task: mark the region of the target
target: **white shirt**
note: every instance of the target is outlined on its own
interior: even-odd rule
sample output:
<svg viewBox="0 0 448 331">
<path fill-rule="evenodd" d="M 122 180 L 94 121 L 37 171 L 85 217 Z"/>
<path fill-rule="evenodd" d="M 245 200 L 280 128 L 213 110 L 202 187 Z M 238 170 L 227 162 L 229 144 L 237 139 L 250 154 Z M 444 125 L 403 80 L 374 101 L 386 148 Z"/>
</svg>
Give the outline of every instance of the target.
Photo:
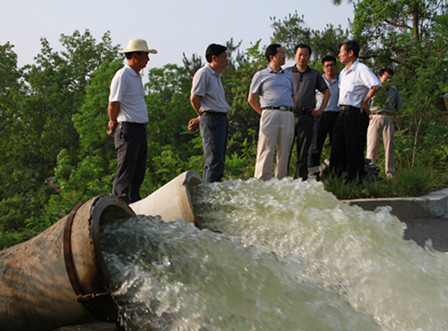
<svg viewBox="0 0 448 331">
<path fill-rule="evenodd" d="M 117 71 L 111 83 L 110 88 L 109 102 L 113 102 L 117 101 L 120 102 L 120 109 L 117 118 L 117 122 L 123 122 L 148 123 L 148 113 L 145 99 L 145 95 L 141 76 L 133 70 L 127 63 L 124 67 Z"/>
<path fill-rule="evenodd" d="M 347 65 L 341 72 L 339 78 L 339 105 L 353 106 L 354 107 L 360 108 L 363 101 L 371 88 L 375 86 L 381 86 L 381 83 L 376 75 L 364 64 L 356 60 L 353 64 L 350 69 L 347 69 Z"/>
<path fill-rule="evenodd" d="M 193 78 L 191 92 L 191 94 L 201 96 L 200 108 L 200 112 L 207 111 L 228 113 L 230 111 L 230 107 L 225 98 L 225 93 L 221 82 L 220 75 L 213 70 L 209 65 L 205 65 L 196 72 Z"/>
</svg>

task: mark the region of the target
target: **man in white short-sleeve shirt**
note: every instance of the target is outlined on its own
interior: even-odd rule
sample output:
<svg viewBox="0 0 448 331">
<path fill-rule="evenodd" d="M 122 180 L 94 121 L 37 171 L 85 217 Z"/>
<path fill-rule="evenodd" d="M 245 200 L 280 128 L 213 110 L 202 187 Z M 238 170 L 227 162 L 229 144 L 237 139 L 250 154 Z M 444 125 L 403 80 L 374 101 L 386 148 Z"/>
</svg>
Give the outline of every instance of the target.
<svg viewBox="0 0 448 331">
<path fill-rule="evenodd" d="M 128 63 L 116 72 L 110 86 L 109 104 L 108 109 L 109 119 L 107 132 L 110 136 L 114 133 L 114 142 L 117 153 L 117 168 L 113 186 L 113 194 L 122 197 L 125 202 L 130 203 L 140 200 L 139 190 L 144 178 L 146 170 L 147 142 L 146 124 L 148 121 L 148 117 L 142 78 L 139 73 L 145 67 L 149 60 L 148 53 L 157 54 L 156 50 L 148 48 L 146 41 L 139 39 L 130 39 L 126 49 L 118 51 L 125 54 Z"/>
<path fill-rule="evenodd" d="M 339 106 L 341 111 L 334 129 L 334 139 L 332 145 L 330 161 L 330 165 L 332 172 L 341 177 L 345 173 L 349 181 L 364 177 L 364 152 L 366 144 L 367 129 L 369 122 L 369 101 L 377 92 L 380 88 L 381 84 L 377 76 L 364 64 L 358 61 L 358 57 L 360 49 L 359 44 L 354 40 L 341 43 L 339 55 L 340 63 L 347 65 L 341 72 L 339 78 Z"/>
<path fill-rule="evenodd" d="M 248 102 L 255 111 L 261 115 L 260 122 L 255 170 L 254 177 L 264 180 L 268 180 L 272 178 L 272 172 L 275 150 L 277 147 L 277 154 L 274 174 L 277 179 L 281 179 L 287 175 L 289 157 L 294 136 L 294 116 L 292 112 L 294 104 L 294 96 L 295 94 L 293 78 L 290 72 L 281 68 L 285 63 L 285 53 L 280 44 L 270 44 L 265 51 L 265 56 L 268 63 L 269 64 L 267 68 L 257 72 L 253 77 L 249 91 Z"/>
</svg>

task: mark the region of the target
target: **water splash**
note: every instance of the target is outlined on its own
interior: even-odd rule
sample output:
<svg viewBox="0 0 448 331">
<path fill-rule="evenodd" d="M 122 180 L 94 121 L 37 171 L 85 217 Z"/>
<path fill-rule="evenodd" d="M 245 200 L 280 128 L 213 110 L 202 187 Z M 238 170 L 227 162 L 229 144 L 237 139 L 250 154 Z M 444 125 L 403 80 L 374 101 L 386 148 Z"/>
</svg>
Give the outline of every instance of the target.
<svg viewBox="0 0 448 331">
<path fill-rule="evenodd" d="M 205 230 L 200 230 L 181 221 L 166 224 L 157 218 L 145 217 L 132 218 L 123 223 L 110 224 L 102 229 L 102 243 L 106 261 L 117 287 L 114 295 L 121 308 L 122 323 L 130 330 L 287 330 L 446 330 L 448 325 L 448 294 L 446 288 L 448 277 L 448 256 L 430 249 L 424 250 L 411 241 L 403 240 L 404 225 L 384 208 L 371 213 L 342 203 L 323 189 L 322 184 L 312 181 L 303 182 L 286 179 L 280 181 L 238 180 L 215 184 L 200 185 L 191 190 L 195 213 Z"/>
<path fill-rule="evenodd" d="M 152 217 L 137 217 L 104 228 L 102 238 L 106 261 L 117 287 L 113 297 L 121 308 L 121 321 L 127 330 L 341 330 L 378 330 L 377 325 L 370 317 L 355 311 L 336 291 L 307 281 L 300 276 L 303 272 L 300 261 L 284 263 L 271 254 L 261 253 L 234 243 L 217 233 L 198 229 L 181 221 L 166 223 Z"/>
<path fill-rule="evenodd" d="M 365 211 L 356 206 L 350 206 L 339 201 L 331 194 L 325 191 L 320 183 L 313 181 L 302 182 L 287 180 L 263 182 L 258 180 L 240 181 L 229 181 L 222 185 L 200 185 L 193 193 L 196 216 L 204 227 L 224 233 L 233 241 L 244 246 L 250 246 L 261 252 L 272 252 L 280 259 L 286 262 L 292 259 L 301 261 L 303 268 L 302 277 L 336 290 L 345 297 L 352 307 L 358 311 L 373 316 L 376 322 L 387 330 L 448 330 L 448 255 L 428 249 L 424 250 L 413 242 L 403 240 L 405 225 L 383 207 L 374 212 Z"/>
</svg>

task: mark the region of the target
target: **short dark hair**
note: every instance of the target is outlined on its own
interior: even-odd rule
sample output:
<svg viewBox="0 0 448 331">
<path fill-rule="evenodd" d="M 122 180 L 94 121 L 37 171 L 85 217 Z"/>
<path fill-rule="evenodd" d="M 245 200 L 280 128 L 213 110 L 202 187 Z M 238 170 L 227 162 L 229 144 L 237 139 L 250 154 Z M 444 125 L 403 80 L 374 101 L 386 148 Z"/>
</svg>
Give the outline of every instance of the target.
<svg viewBox="0 0 448 331">
<path fill-rule="evenodd" d="M 306 44 L 302 43 L 298 43 L 300 44 L 297 44 L 294 50 L 294 53 L 295 55 L 299 47 L 300 48 L 307 48 L 309 52 L 310 56 L 312 53 L 312 51 L 310 46 Z"/>
<path fill-rule="evenodd" d="M 345 46 L 345 50 L 348 52 L 353 51 L 354 55 L 357 57 L 359 56 L 360 48 L 359 43 L 355 40 L 351 40 L 341 43 L 339 48 L 343 46 Z"/>
<path fill-rule="evenodd" d="M 277 53 L 278 48 L 283 47 L 279 44 L 272 44 L 268 46 L 265 51 L 265 56 L 268 62 L 270 62 L 270 56 L 275 56 Z"/>
<path fill-rule="evenodd" d="M 223 53 L 227 51 L 227 47 L 217 44 L 211 44 L 207 47 L 205 55 L 207 62 L 210 63 L 212 62 L 212 56 L 218 56 Z"/>
<path fill-rule="evenodd" d="M 392 76 L 394 75 L 394 73 L 393 69 L 389 68 L 382 68 L 379 72 L 379 76 L 381 77 L 386 72 Z"/>
<path fill-rule="evenodd" d="M 132 58 L 132 56 L 134 53 L 140 55 L 144 52 L 138 51 L 135 52 L 126 52 L 125 55 L 126 59 L 128 59 L 128 60 Z"/>
<path fill-rule="evenodd" d="M 330 61 L 335 63 L 336 65 L 336 58 L 334 56 L 328 55 L 324 57 L 321 62 L 322 62 L 322 66 L 325 62 L 330 62 Z"/>
</svg>

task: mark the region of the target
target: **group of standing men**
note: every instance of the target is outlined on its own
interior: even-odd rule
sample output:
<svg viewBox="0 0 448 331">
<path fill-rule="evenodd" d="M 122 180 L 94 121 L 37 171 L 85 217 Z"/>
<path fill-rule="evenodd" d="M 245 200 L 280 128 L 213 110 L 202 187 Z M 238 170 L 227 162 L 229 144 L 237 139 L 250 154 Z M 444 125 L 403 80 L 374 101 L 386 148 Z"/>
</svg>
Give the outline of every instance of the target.
<svg viewBox="0 0 448 331">
<path fill-rule="evenodd" d="M 384 131 L 383 138 L 391 153 L 386 151 L 386 173 L 393 177 L 395 170 L 393 164 L 393 125 L 387 115 L 402 103 L 397 90 L 390 86 L 386 88 L 389 107 L 373 106 L 369 125 L 369 102 L 381 87 L 381 83 L 391 79 L 393 70 L 386 69 L 380 73 L 380 79 L 365 65 L 358 61 L 359 47 L 357 41 L 347 41 L 340 46 L 339 60 L 346 65 L 338 77 L 335 57 L 327 56 L 322 61 L 324 75 L 308 66 L 312 51 L 308 45 L 298 44 L 294 53 L 296 65 L 282 70 L 285 60 L 285 53 L 280 44 L 269 45 L 264 53 L 269 67 L 256 73 L 252 80 L 247 103 L 261 116 L 255 170 L 255 177 L 265 180 L 271 179 L 275 150 L 277 151 L 274 175 L 279 180 L 287 175 L 294 139 L 297 147 L 297 158 L 294 178 L 307 179 L 309 171 L 313 174 L 318 172 L 323 145 L 328 133 L 332 146 L 330 160 L 331 171 L 341 176 L 345 173 L 348 181 L 364 175 L 364 151 L 369 126 L 368 156 L 376 163 L 380 133 Z M 149 49 L 145 41 L 140 39 L 132 39 L 125 50 L 119 51 L 126 54 L 127 64 L 116 73 L 112 81 L 109 102 L 109 134 L 115 133 L 115 145 L 118 163 L 112 192 L 130 203 L 140 200 L 139 188 L 144 179 L 146 159 L 146 125 L 148 118 L 140 70 L 144 68 L 149 60 L 148 53 L 156 54 L 157 50 Z M 218 182 L 223 178 L 230 107 L 226 100 L 220 74 L 227 64 L 227 47 L 212 43 L 206 50 L 207 63 L 194 74 L 190 98 L 191 104 L 198 116 L 189 121 L 188 130 L 194 130 L 199 127 L 202 139 L 205 163 L 202 177 L 205 182 Z M 308 170 L 308 158 L 311 164 Z M 316 108 L 316 92 L 318 101 Z"/>
<path fill-rule="evenodd" d="M 388 114 L 401 106 L 402 102 L 397 90 L 390 85 L 385 88 L 386 102 L 381 105 L 377 104 L 372 107 L 372 114 L 368 114 L 372 97 L 380 90 L 383 82 L 390 81 L 394 71 L 386 68 L 380 72 L 379 78 L 364 64 L 360 63 L 358 59 L 360 48 L 356 41 L 347 41 L 340 46 L 339 58 L 341 63 L 346 65 L 338 78 L 335 58 L 329 55 L 322 60 L 324 75 L 308 66 L 312 51 L 307 44 L 297 44 L 294 54 L 296 65 L 282 70 L 285 60 L 285 53 L 280 44 L 269 45 L 264 53 L 269 67 L 256 73 L 252 79 L 247 103 L 260 115 L 260 124 L 254 177 L 265 180 L 272 178 L 272 174 L 275 151 L 277 151 L 274 173 L 275 178 L 281 179 L 287 175 L 294 141 L 296 138 L 297 154 L 296 169 L 293 177 L 307 180 L 309 171 L 315 175 L 319 171 L 321 152 L 328 133 L 331 144 L 330 168 L 332 172 L 349 180 L 363 177 L 365 162 L 364 152 L 367 138 L 369 139 L 367 157 L 376 162 L 381 135 L 383 137 L 386 154 L 386 175 L 392 178 L 395 174 L 393 152 L 393 123 Z M 224 97 L 224 91 L 218 74 L 227 64 L 226 47 L 213 44 L 207 48 L 206 55 L 208 63 L 194 75 L 190 100 L 199 117 L 190 121 L 189 130 L 197 128 L 200 123 L 205 159 L 204 180 L 208 182 L 218 181 L 223 177 L 227 135 L 229 106 Z M 316 92 L 319 103 L 316 108 Z M 311 165 L 308 170 L 308 159 Z"/>
</svg>

